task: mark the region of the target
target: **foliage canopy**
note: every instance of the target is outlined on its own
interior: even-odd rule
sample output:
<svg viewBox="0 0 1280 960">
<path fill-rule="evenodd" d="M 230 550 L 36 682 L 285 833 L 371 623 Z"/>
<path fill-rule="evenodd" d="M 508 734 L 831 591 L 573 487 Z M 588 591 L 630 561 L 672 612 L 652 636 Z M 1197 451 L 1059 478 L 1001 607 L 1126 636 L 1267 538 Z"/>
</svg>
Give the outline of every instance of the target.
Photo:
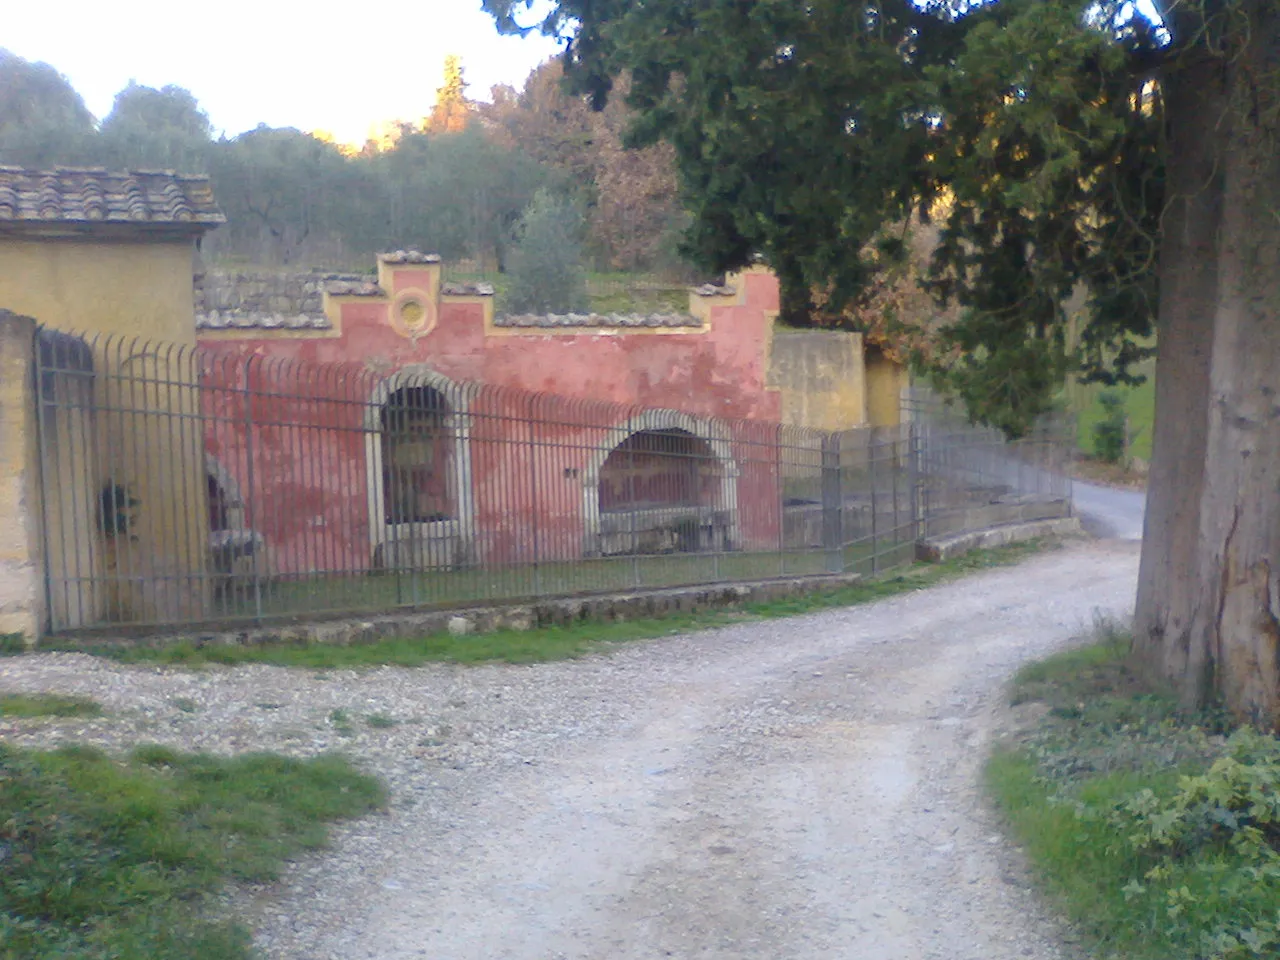
<svg viewBox="0 0 1280 960">
<path fill-rule="evenodd" d="M 539 24 L 527 24 L 527 0 L 487 0 L 486 7 L 505 31 L 536 29 L 568 37 L 567 71 L 576 88 L 603 104 L 620 74 L 631 76 L 625 99 L 638 114 L 629 134 L 634 143 L 671 142 L 695 219 L 686 243 L 705 265 L 724 270 L 761 251 L 780 272 L 788 299 L 839 308 L 858 296 L 889 255 L 902 249 L 902 235 L 883 226 L 921 216 L 940 227 L 929 280 L 932 292 L 964 308 L 961 321 L 950 326 L 947 376 L 976 413 L 1016 431 L 1046 406 L 1050 392 L 1073 365 L 1105 381 L 1129 379 L 1128 366 L 1146 354 L 1135 338 L 1150 333 L 1155 313 L 1157 230 L 1162 203 L 1161 98 L 1151 79 L 1158 64 L 1178 55 L 1181 38 L 1117 0 L 1005 0 L 978 5 L 939 0 L 815 0 L 809 3 L 658 0 L 560 0 Z M 1081 282 L 1088 284 L 1092 322 L 1073 342 L 1062 305 Z"/>
</svg>

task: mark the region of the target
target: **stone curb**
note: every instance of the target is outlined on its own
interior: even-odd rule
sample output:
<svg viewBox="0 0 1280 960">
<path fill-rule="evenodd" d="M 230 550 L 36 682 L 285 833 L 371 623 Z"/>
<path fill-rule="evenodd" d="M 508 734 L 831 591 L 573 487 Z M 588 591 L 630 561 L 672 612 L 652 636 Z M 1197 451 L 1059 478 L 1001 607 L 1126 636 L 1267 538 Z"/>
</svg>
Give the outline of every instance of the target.
<svg viewBox="0 0 1280 960">
<path fill-rule="evenodd" d="M 978 549 L 986 549 L 1017 542 L 1046 537 L 1062 537 L 1083 535 L 1083 530 L 1077 517 L 1064 517 L 1025 522 L 1005 524 L 950 536 L 923 540 L 917 544 L 917 560 L 936 562 L 948 560 Z"/>
</svg>

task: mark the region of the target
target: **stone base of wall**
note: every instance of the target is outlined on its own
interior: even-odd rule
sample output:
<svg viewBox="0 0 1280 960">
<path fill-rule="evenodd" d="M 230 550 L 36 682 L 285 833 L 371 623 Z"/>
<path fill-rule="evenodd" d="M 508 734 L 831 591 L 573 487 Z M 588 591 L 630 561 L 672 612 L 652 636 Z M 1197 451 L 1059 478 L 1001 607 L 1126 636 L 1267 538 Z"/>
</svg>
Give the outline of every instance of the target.
<svg viewBox="0 0 1280 960">
<path fill-rule="evenodd" d="M 160 646 L 183 642 L 199 645 L 326 644 L 348 645 L 409 636 L 424 636 L 446 632 L 462 635 L 507 629 L 526 630 L 548 626 L 647 619 L 733 607 L 837 590 L 861 581 L 858 574 L 834 574 L 568 598 L 550 598 L 534 602 L 432 611 L 413 611 L 360 619 L 309 622 L 211 631 L 176 628 L 171 632 L 141 636 L 77 636 L 73 642 L 77 648 L 135 647 L 141 645 Z"/>
</svg>

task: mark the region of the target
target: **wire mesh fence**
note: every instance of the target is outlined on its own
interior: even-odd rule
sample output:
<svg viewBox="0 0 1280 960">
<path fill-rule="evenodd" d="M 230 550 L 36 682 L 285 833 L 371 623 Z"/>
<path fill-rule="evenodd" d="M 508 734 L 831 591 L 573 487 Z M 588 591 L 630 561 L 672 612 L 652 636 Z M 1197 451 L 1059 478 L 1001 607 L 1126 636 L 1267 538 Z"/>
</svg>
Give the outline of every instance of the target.
<svg viewBox="0 0 1280 960">
<path fill-rule="evenodd" d="M 902 426 L 829 432 L 757 420 L 729 420 L 459 382 L 418 367 L 386 372 L 355 364 L 316 364 L 225 348 L 161 345 L 126 339 L 84 339 L 41 330 L 37 347 L 38 418 L 49 630 L 270 620 L 850 571 L 872 574 L 908 563 L 921 536 L 981 519 L 979 507 L 1018 500 L 1019 509 L 1061 509 L 1062 480 L 1053 472 L 1069 440 L 1048 427 L 1036 442 L 1010 445 L 917 403 Z"/>
</svg>

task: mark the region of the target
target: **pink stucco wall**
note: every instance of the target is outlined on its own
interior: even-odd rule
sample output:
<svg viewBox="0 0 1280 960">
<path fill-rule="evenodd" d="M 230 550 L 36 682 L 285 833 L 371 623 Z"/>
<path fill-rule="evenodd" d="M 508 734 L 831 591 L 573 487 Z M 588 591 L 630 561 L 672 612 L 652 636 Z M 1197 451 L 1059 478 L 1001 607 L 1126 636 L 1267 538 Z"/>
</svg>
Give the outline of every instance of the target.
<svg viewBox="0 0 1280 960">
<path fill-rule="evenodd" d="M 244 502 L 245 524 L 264 538 L 274 575 L 367 569 L 380 520 L 370 509 L 370 483 L 379 483 L 371 452 L 371 404 L 397 372 L 487 386 L 458 392 L 455 400 L 467 409 L 469 508 L 464 532 L 470 559 L 489 563 L 578 558 L 591 549 L 586 540 L 589 472 L 643 411 L 656 408 L 688 414 L 718 435 L 726 469 L 735 473 L 737 549 L 776 549 L 780 527 L 779 468 L 770 447 L 781 408 L 779 394 L 766 386 L 768 340 L 778 298 L 776 279 L 766 273 L 748 273 L 736 279 L 746 288 L 736 297 L 713 297 L 709 322 L 700 330 L 595 330 L 572 333 L 486 327 L 483 300 L 442 298 L 434 327 L 424 335 L 406 337 L 388 319 L 396 294 L 409 289 L 434 289 L 433 267 L 399 266 L 384 273 L 385 297 L 344 297 L 331 302 L 340 336 L 242 332 L 202 336 L 206 445 Z"/>
</svg>

